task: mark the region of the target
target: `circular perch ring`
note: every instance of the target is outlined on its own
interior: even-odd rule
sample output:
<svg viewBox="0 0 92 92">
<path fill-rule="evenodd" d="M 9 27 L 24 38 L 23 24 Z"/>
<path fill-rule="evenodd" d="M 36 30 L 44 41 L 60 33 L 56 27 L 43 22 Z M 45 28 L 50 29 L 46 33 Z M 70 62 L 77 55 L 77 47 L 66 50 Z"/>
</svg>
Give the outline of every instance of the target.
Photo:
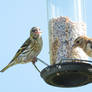
<svg viewBox="0 0 92 92">
<path fill-rule="evenodd" d="M 92 65 L 87 63 L 79 62 L 65 62 L 60 64 L 51 65 L 42 70 L 40 74 L 41 74 L 41 76 L 44 80 L 45 82 L 51 85 L 59 87 L 73 87 L 82 86 L 92 82 Z"/>
</svg>

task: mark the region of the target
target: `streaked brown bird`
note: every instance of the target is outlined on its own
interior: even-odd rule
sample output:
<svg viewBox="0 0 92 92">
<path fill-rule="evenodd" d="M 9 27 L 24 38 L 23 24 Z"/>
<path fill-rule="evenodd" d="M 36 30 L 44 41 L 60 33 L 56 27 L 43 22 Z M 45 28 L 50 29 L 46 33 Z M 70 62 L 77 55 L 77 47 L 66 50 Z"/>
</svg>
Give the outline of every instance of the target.
<svg viewBox="0 0 92 92">
<path fill-rule="evenodd" d="M 3 72 L 10 67 L 17 64 L 24 64 L 30 62 L 34 63 L 33 64 L 37 61 L 37 57 L 39 54 L 42 48 L 42 43 L 43 45 L 42 39 L 41 32 L 39 27 L 33 27 L 30 31 L 30 36 L 24 43 L 21 47 L 17 52 L 14 57 L 8 65 L 0 71 L 1 72 Z"/>
<path fill-rule="evenodd" d="M 92 38 L 90 38 L 86 36 L 78 36 L 80 37 L 76 38 L 72 47 L 73 49 L 77 47 L 78 47 L 82 48 L 85 53 L 90 57 L 92 57 Z"/>
</svg>

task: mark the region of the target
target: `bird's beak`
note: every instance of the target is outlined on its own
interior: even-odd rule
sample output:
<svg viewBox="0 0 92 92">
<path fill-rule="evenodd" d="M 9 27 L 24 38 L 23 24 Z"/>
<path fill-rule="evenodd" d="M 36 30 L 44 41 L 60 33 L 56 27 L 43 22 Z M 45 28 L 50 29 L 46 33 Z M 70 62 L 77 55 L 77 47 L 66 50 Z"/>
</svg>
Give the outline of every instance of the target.
<svg viewBox="0 0 92 92">
<path fill-rule="evenodd" d="M 76 45 L 74 43 L 72 46 L 72 49 L 76 48 Z"/>
<path fill-rule="evenodd" d="M 38 32 L 41 33 L 42 33 L 42 31 Z"/>
</svg>

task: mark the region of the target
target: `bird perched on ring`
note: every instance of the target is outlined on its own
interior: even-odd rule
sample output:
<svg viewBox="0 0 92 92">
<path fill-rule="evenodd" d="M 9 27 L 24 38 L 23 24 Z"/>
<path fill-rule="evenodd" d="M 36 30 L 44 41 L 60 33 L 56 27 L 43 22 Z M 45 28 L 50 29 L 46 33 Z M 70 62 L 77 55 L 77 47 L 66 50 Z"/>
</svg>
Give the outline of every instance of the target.
<svg viewBox="0 0 92 92">
<path fill-rule="evenodd" d="M 76 38 L 72 47 L 73 50 L 74 48 L 78 47 L 82 48 L 85 53 L 90 57 L 92 57 L 92 38 L 90 38 L 86 36 L 78 36 L 80 37 Z"/>
<path fill-rule="evenodd" d="M 30 62 L 34 63 L 33 64 L 37 61 L 37 57 L 40 52 L 41 51 L 43 42 L 42 43 L 42 38 L 41 33 L 43 32 L 41 32 L 39 27 L 33 27 L 30 31 L 30 36 L 24 43 L 17 52 L 9 64 L 4 68 L 0 71 L 1 72 L 3 72 L 10 67 L 17 64 L 24 64 Z"/>
</svg>

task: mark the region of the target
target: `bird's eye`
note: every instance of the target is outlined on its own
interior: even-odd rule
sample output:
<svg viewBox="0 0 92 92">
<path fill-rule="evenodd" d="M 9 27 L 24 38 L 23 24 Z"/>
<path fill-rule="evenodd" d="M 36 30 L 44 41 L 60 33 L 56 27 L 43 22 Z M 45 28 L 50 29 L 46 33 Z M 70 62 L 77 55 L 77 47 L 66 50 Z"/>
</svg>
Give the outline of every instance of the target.
<svg viewBox="0 0 92 92">
<path fill-rule="evenodd" d="M 78 43 L 79 43 L 79 41 L 75 42 Z"/>
<path fill-rule="evenodd" d="M 32 30 L 32 32 L 37 32 L 37 30 Z"/>
</svg>

